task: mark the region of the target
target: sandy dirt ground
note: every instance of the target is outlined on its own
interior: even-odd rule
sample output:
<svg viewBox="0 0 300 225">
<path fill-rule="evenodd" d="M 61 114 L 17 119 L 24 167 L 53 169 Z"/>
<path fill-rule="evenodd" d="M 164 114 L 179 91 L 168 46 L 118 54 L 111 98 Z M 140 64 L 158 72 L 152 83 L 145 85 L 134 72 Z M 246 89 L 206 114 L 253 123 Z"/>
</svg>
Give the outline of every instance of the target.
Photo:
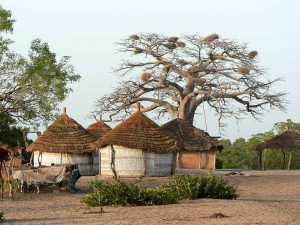
<svg viewBox="0 0 300 225">
<path fill-rule="evenodd" d="M 123 207 L 104 207 L 104 213 L 99 213 L 99 208 L 89 208 L 80 202 L 84 195 L 89 192 L 86 182 L 94 177 L 81 177 L 76 185 L 81 189 L 87 193 L 83 194 L 72 194 L 64 192 L 51 192 L 42 190 L 40 194 L 32 193 L 25 193 L 27 194 L 16 193 L 16 199 L 12 200 L 6 197 L 4 200 L 0 200 L 0 211 L 4 211 L 5 222 L 2 224 L 115 224 L 206 224 L 239 224 L 243 225 L 254 224 L 300 224 L 300 171 L 244 171 L 244 173 L 255 175 L 253 176 L 241 176 L 237 175 L 225 177 L 230 183 L 238 188 L 238 192 L 241 196 L 236 200 L 227 200 L 205 199 L 182 201 L 178 204 L 163 206 Z M 169 182 L 171 178 L 152 178 L 143 178 L 143 185 L 149 186 L 165 182 Z M 221 213 L 227 216 L 223 218 L 209 218 L 213 213 Z M 216 173 L 225 175 L 226 171 L 216 171 Z"/>
</svg>

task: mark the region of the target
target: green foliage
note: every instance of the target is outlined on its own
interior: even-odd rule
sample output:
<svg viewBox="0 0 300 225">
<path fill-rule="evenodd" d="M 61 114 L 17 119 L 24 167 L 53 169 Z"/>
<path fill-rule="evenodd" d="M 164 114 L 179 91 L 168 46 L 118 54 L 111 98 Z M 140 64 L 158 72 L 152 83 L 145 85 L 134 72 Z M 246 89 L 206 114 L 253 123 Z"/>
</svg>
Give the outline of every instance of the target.
<svg viewBox="0 0 300 225">
<path fill-rule="evenodd" d="M 300 123 L 296 123 L 291 120 L 292 119 L 287 119 L 287 121 L 285 122 L 279 122 L 275 123 L 273 127 L 273 131 L 277 133 L 283 133 L 287 126 L 290 130 L 292 130 L 298 132 L 300 132 Z"/>
<path fill-rule="evenodd" d="M 173 183 L 153 188 L 149 188 L 141 189 L 139 182 L 132 184 L 127 184 L 124 182 L 119 181 L 113 185 L 100 180 L 92 180 L 89 184 L 94 190 L 92 194 L 86 195 L 82 202 L 91 207 L 100 206 L 115 206 L 119 205 L 124 206 L 158 205 L 174 204 L 183 199 L 213 198 L 228 199 L 236 199 L 238 195 L 235 188 L 229 185 L 222 177 L 218 177 L 209 173 L 205 175 L 201 174 L 191 175 L 177 175 L 173 177 Z"/>
<path fill-rule="evenodd" d="M 65 99 L 72 90 L 67 84 L 80 80 L 80 76 L 74 72 L 74 67 L 69 63 L 70 57 L 64 56 L 59 60 L 57 60 L 56 54 L 51 51 L 48 44 L 43 42 L 39 39 L 33 40 L 30 47 L 28 57 L 21 56 L 10 50 L 9 48 L 12 41 L 0 35 L 0 66 L 1 70 L 0 77 L 0 111 L 13 117 L 24 123 L 35 123 L 36 126 L 41 122 L 47 122 L 54 116 L 53 113 L 56 109 L 59 103 Z M 0 33 L 9 31 L 12 32 L 12 27 L 14 20 L 11 19 L 11 13 L 0 7 Z"/>
<path fill-rule="evenodd" d="M 22 156 L 25 161 L 28 162 L 30 158 L 30 152 L 26 152 L 25 149 L 25 142 L 23 136 L 23 128 L 17 126 L 17 122 L 11 117 L 4 113 L 0 113 L 0 141 L 5 143 L 11 146 L 11 147 L 15 147 L 19 145 L 24 149 L 22 152 Z M 28 140 L 28 143 L 31 144 L 33 140 Z"/>
<path fill-rule="evenodd" d="M 168 187 L 161 187 L 154 189 L 149 188 L 141 189 L 139 183 L 131 184 L 127 184 L 124 182 L 119 181 L 115 184 L 106 183 L 100 180 L 93 180 L 88 184 L 93 188 L 94 192 L 88 195 L 82 200 L 85 204 L 92 207 L 97 206 L 104 206 L 106 205 L 115 206 L 119 205 L 124 206 L 129 206 L 152 205 L 158 205 L 173 204 L 177 202 L 177 200 L 172 193 Z"/>
<path fill-rule="evenodd" d="M 220 176 L 213 175 L 212 173 L 202 174 L 200 173 L 195 175 L 175 175 L 173 178 L 173 184 L 171 184 L 179 200 L 180 199 L 190 199 L 207 198 L 230 199 L 237 199 L 238 195 L 235 188 L 229 185 L 227 181 Z"/>
<path fill-rule="evenodd" d="M 10 11 L 3 9 L 1 5 L 0 6 L 0 31 L 8 32 L 12 32 L 13 30 L 13 24 L 15 21 L 15 20 L 11 18 L 11 11 Z"/>
<path fill-rule="evenodd" d="M 4 219 L 4 211 L 0 211 L 0 222 L 4 221 L 5 217 Z"/>
</svg>

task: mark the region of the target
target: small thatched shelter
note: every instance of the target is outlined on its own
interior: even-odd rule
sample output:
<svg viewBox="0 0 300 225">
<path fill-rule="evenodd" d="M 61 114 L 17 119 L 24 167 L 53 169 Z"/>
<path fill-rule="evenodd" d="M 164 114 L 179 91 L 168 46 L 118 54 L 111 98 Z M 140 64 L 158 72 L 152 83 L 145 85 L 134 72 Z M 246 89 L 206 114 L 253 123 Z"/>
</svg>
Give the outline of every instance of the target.
<svg viewBox="0 0 300 225">
<path fill-rule="evenodd" d="M 182 119 L 175 119 L 163 125 L 162 128 L 171 133 L 177 136 L 183 144 L 183 148 L 178 151 L 177 156 L 177 168 L 196 169 L 215 169 L 216 155 L 216 150 L 222 150 L 223 146 L 219 144 L 218 140 L 212 137 L 206 132 L 200 129 L 193 126 L 186 121 Z"/>
<path fill-rule="evenodd" d="M 86 128 L 90 133 L 99 139 L 100 138 L 111 130 L 112 128 L 105 123 L 103 122 L 102 117 L 103 116 L 99 116 L 98 121 L 92 124 Z"/>
<path fill-rule="evenodd" d="M 91 145 L 95 147 L 99 148 L 100 162 L 100 175 L 105 176 L 122 176 L 126 177 L 145 176 L 167 176 L 172 175 L 175 171 L 175 151 L 177 151 L 180 144 L 179 141 L 146 116 L 140 111 L 140 105 L 137 103 L 137 111 L 132 115 L 101 138 Z"/>
<path fill-rule="evenodd" d="M 93 167 L 98 167 L 98 165 L 95 165 L 92 152 L 96 150 L 90 144 L 97 139 L 73 119 L 69 117 L 66 113 L 65 107 L 63 113 L 47 128 L 45 132 L 38 137 L 28 148 L 27 151 L 32 151 L 34 155 L 33 160 L 34 166 L 44 165 L 59 164 L 77 164 L 79 171 L 81 175 L 96 175 L 98 170 L 94 171 Z"/>
<path fill-rule="evenodd" d="M 265 169 L 266 153 L 266 149 L 273 149 L 282 150 L 283 156 L 283 169 L 285 166 L 285 154 L 284 150 L 289 152 L 289 160 L 287 169 L 289 170 L 290 169 L 291 159 L 292 158 L 291 151 L 296 150 L 300 150 L 300 134 L 294 131 L 288 129 L 282 133 L 277 135 L 270 139 L 265 141 L 265 142 L 259 144 L 256 148 L 256 149 L 259 153 L 259 158 L 260 166 L 264 169 Z M 264 163 L 262 163 L 262 153 L 264 149 Z"/>
<path fill-rule="evenodd" d="M 111 131 L 112 128 L 106 124 L 102 121 L 102 116 L 99 116 L 98 121 L 90 125 L 86 128 L 92 135 L 96 137 L 96 139 L 99 139 L 108 132 Z M 93 171 L 96 173 L 94 174 L 99 174 L 99 166 L 100 168 L 99 159 L 99 153 L 98 151 L 94 151 L 92 152 L 93 158 L 93 162 L 94 166 Z"/>
</svg>

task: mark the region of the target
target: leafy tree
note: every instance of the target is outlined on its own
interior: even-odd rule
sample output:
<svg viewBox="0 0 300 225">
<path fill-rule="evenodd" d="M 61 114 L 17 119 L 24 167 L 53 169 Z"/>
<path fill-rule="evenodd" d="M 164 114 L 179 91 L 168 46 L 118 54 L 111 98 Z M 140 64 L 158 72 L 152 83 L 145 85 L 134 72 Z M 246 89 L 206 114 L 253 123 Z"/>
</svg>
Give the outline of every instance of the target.
<svg viewBox="0 0 300 225">
<path fill-rule="evenodd" d="M 192 123 L 199 107 L 206 104 L 213 109 L 220 121 L 225 117 L 234 117 L 239 120 L 243 115 L 250 114 L 256 118 L 260 116 L 267 106 L 285 110 L 285 93 L 272 91 L 273 84 L 281 80 L 279 79 L 271 80 L 266 78 L 265 70 L 257 65 L 256 51 L 249 51 L 246 44 L 240 44 L 232 40 L 220 38 L 216 33 L 203 38 L 197 34 L 178 37 L 168 37 L 158 34 L 151 33 L 147 34 L 132 35 L 118 43 L 118 52 L 127 53 L 127 56 L 135 57 L 135 60 L 124 60 L 114 71 L 124 79 L 113 92 L 104 96 L 98 100 L 94 113 L 99 114 L 108 113 L 111 118 L 117 115 L 116 119 L 123 119 L 132 109 L 132 104 L 139 101 L 144 103 L 143 112 L 156 110 L 158 119 L 167 113 L 173 118 L 181 118 Z M 127 77 L 132 75 L 142 74 L 138 76 Z"/>
<path fill-rule="evenodd" d="M 292 119 L 287 119 L 287 121 L 285 122 L 279 122 L 275 123 L 273 127 L 273 131 L 277 132 L 275 133 L 280 133 L 285 132 L 283 131 L 287 128 L 297 132 L 300 132 L 300 123 L 296 123 L 291 120 Z"/>
<path fill-rule="evenodd" d="M 78 81 L 80 76 L 74 73 L 74 68 L 69 62 L 70 57 L 66 56 L 57 61 L 56 54 L 51 51 L 47 43 L 43 43 L 40 39 L 33 40 L 30 47 L 28 57 L 26 58 L 10 50 L 9 47 L 13 42 L 9 39 L 4 38 L 3 34 L 8 33 L 12 33 L 14 20 L 11 17 L 11 12 L 4 9 L 0 6 L 0 112 L 8 115 L 23 123 L 37 123 L 41 121 L 46 121 L 50 119 L 59 102 L 63 101 L 72 90 L 67 85 L 71 82 Z"/>
</svg>

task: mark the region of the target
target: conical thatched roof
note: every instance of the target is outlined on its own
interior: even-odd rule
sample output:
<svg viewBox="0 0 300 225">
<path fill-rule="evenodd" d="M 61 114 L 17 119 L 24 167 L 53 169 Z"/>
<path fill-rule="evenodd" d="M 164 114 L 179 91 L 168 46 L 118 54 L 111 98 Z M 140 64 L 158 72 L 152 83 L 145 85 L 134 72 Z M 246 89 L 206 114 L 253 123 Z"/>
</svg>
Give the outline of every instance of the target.
<svg viewBox="0 0 300 225">
<path fill-rule="evenodd" d="M 81 153 L 94 151 L 95 149 L 91 147 L 91 143 L 97 139 L 85 129 L 73 119 L 68 116 L 65 112 L 57 118 L 46 130 L 42 135 L 38 136 L 38 138 L 28 147 L 27 151 L 36 151 L 58 153 L 66 153 L 77 154 Z"/>
<path fill-rule="evenodd" d="M 294 131 L 290 130 L 287 130 L 282 133 L 277 135 L 270 139 L 264 142 L 259 144 L 256 148 L 257 151 L 261 151 L 265 149 L 272 149 L 291 150 L 296 150 L 300 149 L 300 134 Z"/>
<path fill-rule="evenodd" d="M 117 126 L 101 138 L 91 145 L 98 148 L 100 147 L 104 147 L 108 145 L 117 145 L 129 148 L 131 148 L 151 151 L 153 152 L 160 153 L 170 151 L 174 151 L 179 150 L 180 142 L 171 134 L 162 129 L 162 128 L 146 116 L 139 110 L 139 106 L 137 106 L 137 111 L 126 120 Z"/>
<path fill-rule="evenodd" d="M 91 125 L 87 127 L 87 130 L 96 137 L 99 138 L 100 138 L 105 134 L 111 130 L 112 128 L 106 124 L 102 121 L 102 117 L 100 116 L 97 122 L 92 124 Z"/>
<path fill-rule="evenodd" d="M 169 132 L 170 132 L 178 137 L 184 145 L 184 149 L 186 150 L 193 151 L 197 151 L 218 150 L 222 150 L 223 146 L 219 144 L 218 140 L 214 138 L 213 138 L 206 132 L 198 128 L 197 128 L 190 124 L 186 121 L 182 119 L 175 119 L 163 125 L 162 128 Z"/>
<path fill-rule="evenodd" d="M 8 160 L 9 158 L 9 153 L 12 149 L 12 147 L 7 144 L 6 144 L 2 142 L 0 142 L 0 161 L 3 160 Z"/>
</svg>

